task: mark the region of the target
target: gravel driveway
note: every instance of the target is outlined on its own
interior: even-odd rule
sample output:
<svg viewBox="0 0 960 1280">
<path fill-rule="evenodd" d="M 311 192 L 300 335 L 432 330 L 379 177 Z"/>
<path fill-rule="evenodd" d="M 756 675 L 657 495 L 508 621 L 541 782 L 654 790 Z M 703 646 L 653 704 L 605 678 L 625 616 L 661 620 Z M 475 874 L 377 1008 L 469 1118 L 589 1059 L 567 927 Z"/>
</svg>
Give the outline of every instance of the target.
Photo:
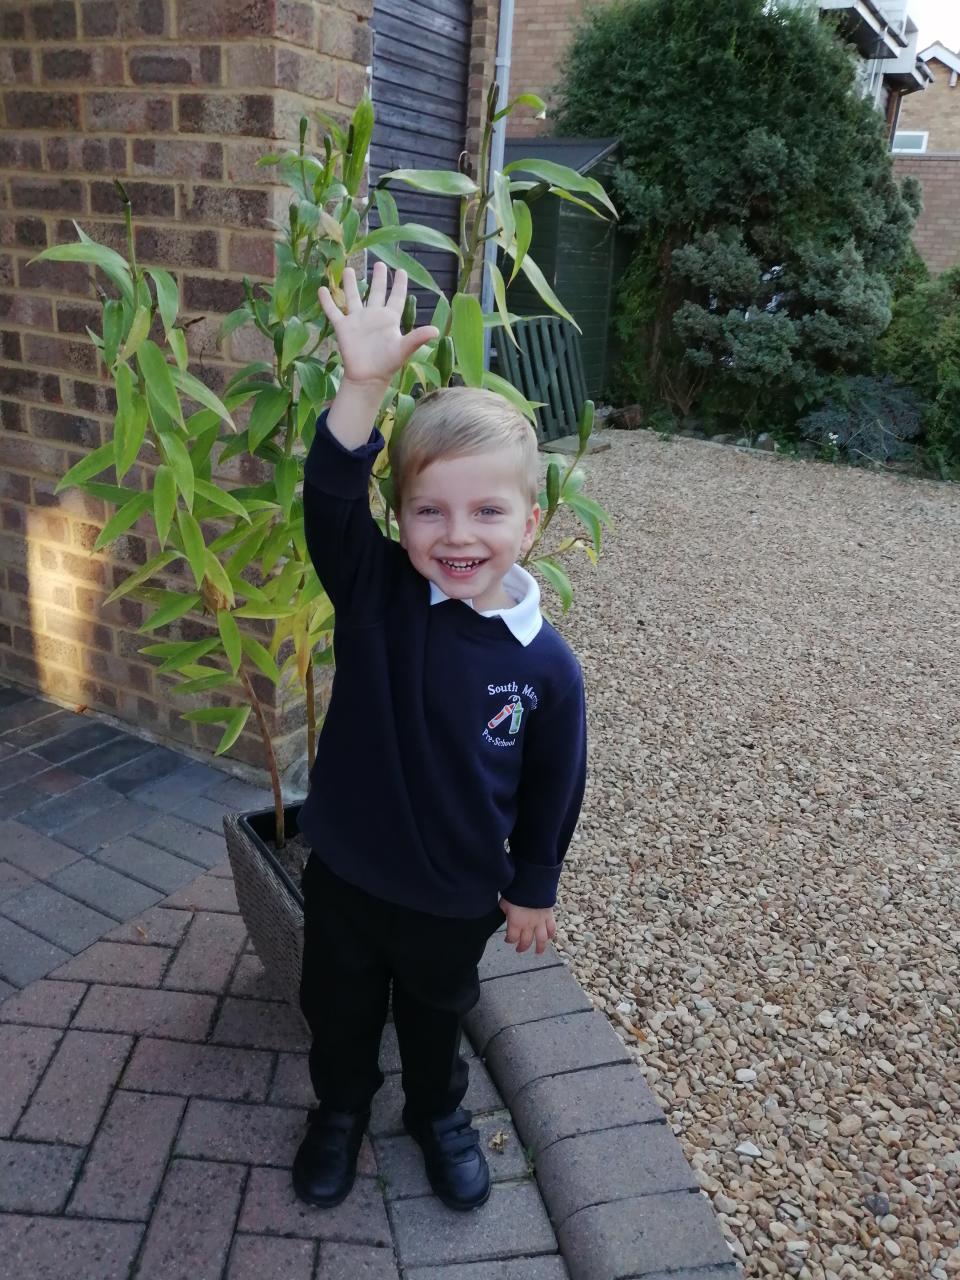
<svg viewBox="0 0 960 1280">
<path fill-rule="evenodd" d="M 590 708 L 591 775 L 584 815 L 561 884 L 558 943 L 580 980 L 621 1031 L 676 1131 L 748 1275 L 823 1279 L 960 1276 L 960 743 L 960 489 L 689 441 L 613 431 L 610 451 L 589 458 L 590 489 L 616 518 L 599 570 L 576 563 L 574 609 L 560 624 L 584 663 Z"/>
</svg>

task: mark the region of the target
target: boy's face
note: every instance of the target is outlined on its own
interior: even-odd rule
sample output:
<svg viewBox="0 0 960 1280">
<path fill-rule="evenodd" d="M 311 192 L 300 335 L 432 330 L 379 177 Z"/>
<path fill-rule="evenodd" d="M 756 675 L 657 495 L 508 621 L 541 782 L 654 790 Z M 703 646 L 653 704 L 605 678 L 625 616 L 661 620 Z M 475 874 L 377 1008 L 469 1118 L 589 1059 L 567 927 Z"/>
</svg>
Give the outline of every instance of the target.
<svg viewBox="0 0 960 1280">
<path fill-rule="evenodd" d="M 478 611 L 509 607 L 515 602 L 503 591 L 502 578 L 532 542 L 540 516 L 539 506 L 531 504 L 518 471 L 517 458 L 509 452 L 498 451 L 441 459 L 430 464 L 410 480 L 403 495 L 400 539 L 415 569 L 453 599 L 471 600 Z"/>
</svg>

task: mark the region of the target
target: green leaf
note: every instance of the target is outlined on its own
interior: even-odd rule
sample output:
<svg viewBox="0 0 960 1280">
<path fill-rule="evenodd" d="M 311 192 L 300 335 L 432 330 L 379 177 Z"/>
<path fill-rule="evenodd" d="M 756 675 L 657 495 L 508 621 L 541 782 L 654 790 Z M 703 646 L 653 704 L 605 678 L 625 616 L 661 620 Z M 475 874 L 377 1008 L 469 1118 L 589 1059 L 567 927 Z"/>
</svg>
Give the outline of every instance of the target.
<svg viewBox="0 0 960 1280">
<path fill-rule="evenodd" d="M 248 705 L 236 709 L 214 753 L 216 755 L 222 754 L 232 746 L 241 733 L 252 710 L 252 706 Z"/>
<path fill-rule="evenodd" d="M 567 191 L 580 192 L 588 194 L 605 206 L 616 219 L 618 215 L 615 207 L 604 189 L 598 181 L 580 174 L 576 170 L 549 160 L 541 159 L 518 159 L 506 165 L 503 170 L 504 174 L 519 172 L 526 173 Z"/>
<path fill-rule="evenodd" d="M 460 258 L 460 249 L 450 237 L 435 229 L 421 224 L 409 223 L 396 226 L 383 226 L 374 229 L 358 240 L 354 246 L 354 252 L 370 247 L 387 243 L 392 244 L 402 241 L 409 241 L 450 252 Z"/>
<path fill-rule="evenodd" d="M 154 518 L 161 547 L 165 547 L 176 506 L 177 489 L 173 471 L 165 464 L 161 464 L 156 470 L 153 488 Z"/>
<path fill-rule="evenodd" d="M 497 172 L 494 176 L 493 203 L 494 211 L 500 226 L 504 245 L 512 244 L 516 231 L 516 226 L 513 205 L 511 198 L 509 180 L 501 172 Z"/>
<path fill-rule="evenodd" d="M 226 598 L 232 607 L 235 602 L 235 595 L 233 586 L 224 569 L 217 558 L 210 549 L 204 547 L 204 568 L 207 576 L 214 585 Z"/>
<path fill-rule="evenodd" d="M 398 181 L 417 190 L 445 196 L 470 196 L 476 194 L 478 190 L 477 186 L 467 175 L 454 171 L 437 170 L 397 169 L 383 175 L 378 181 L 378 187 L 383 187 L 389 181 Z"/>
<path fill-rule="evenodd" d="M 285 369 L 295 357 L 303 350 L 309 339 L 309 330 L 306 324 L 297 316 L 293 316 L 286 324 L 282 344 L 281 369 Z"/>
<path fill-rule="evenodd" d="M 178 368 L 186 370 L 188 363 L 188 353 L 185 332 L 180 328 L 174 328 L 167 334 L 167 341 L 174 355 Z"/>
<path fill-rule="evenodd" d="M 368 93 L 364 92 L 353 114 L 349 136 L 352 142 L 352 146 L 343 163 L 343 182 L 351 196 L 355 196 L 365 171 L 366 161 L 374 126 L 374 111 L 371 99 Z"/>
<path fill-rule="evenodd" d="M 250 516 L 246 508 L 230 493 L 221 489 L 209 482 L 199 479 L 195 481 L 195 494 L 201 497 L 223 510 L 239 516 L 250 524 Z"/>
<path fill-rule="evenodd" d="M 120 350 L 120 360 L 128 360 L 139 351 L 146 336 L 150 331 L 150 322 L 152 318 L 149 307 L 138 307 L 133 317 L 133 323 L 125 341 Z"/>
<path fill-rule="evenodd" d="M 212 637 L 204 640 L 191 642 L 168 642 L 144 647 L 139 652 L 153 656 L 163 657 L 164 661 L 157 667 L 158 673 L 166 673 L 170 671 L 180 671 L 219 647 L 220 642 L 218 638 Z"/>
<path fill-rule="evenodd" d="M 182 713 L 181 718 L 196 723 L 219 723 L 229 720 L 235 715 L 237 708 L 230 706 L 197 709 Z"/>
<path fill-rule="evenodd" d="M 265 361 L 258 360 L 249 363 L 242 368 L 234 375 L 226 386 L 224 394 L 227 398 L 243 383 L 252 378 L 257 374 L 273 374 L 273 366 Z"/>
<path fill-rule="evenodd" d="M 228 314 L 220 325 L 218 336 L 222 340 L 252 320 L 252 312 L 246 304 Z"/>
<path fill-rule="evenodd" d="M 183 496 L 188 510 L 192 512 L 195 488 L 195 477 L 192 460 L 183 439 L 178 435 L 170 433 L 160 433 L 158 437 L 159 443 L 168 464 L 172 469 L 178 489 Z"/>
<path fill-rule="evenodd" d="M 482 384 L 484 388 L 494 391 L 508 399 L 526 418 L 536 425 L 536 408 L 540 406 L 540 402 L 532 402 L 526 399 L 518 389 L 501 376 L 491 371 L 485 371 Z"/>
<path fill-rule="evenodd" d="M 261 523 L 243 538 L 225 567 L 229 578 L 242 591 L 243 587 L 238 584 L 239 575 L 257 554 L 267 535 L 267 528 Z"/>
<path fill-rule="evenodd" d="M 102 472 L 115 463 L 115 449 L 113 440 L 106 444 L 99 447 L 69 469 L 56 486 L 55 492 L 59 493 L 66 488 L 76 486 Z"/>
<path fill-rule="evenodd" d="M 172 371 L 173 382 L 182 393 L 205 407 L 227 423 L 232 430 L 236 431 L 236 425 L 232 418 L 228 409 L 218 397 L 203 383 L 188 371 L 177 368 Z"/>
<path fill-rule="evenodd" d="M 242 633 L 241 640 L 243 650 L 254 664 L 272 683 L 277 684 L 280 677 L 276 662 L 267 649 L 253 637 Z"/>
<path fill-rule="evenodd" d="M 531 242 L 533 229 L 531 212 L 529 206 L 523 200 L 514 200 L 512 204 L 515 224 L 516 245 L 512 247 L 508 244 L 504 245 L 505 250 L 514 256 L 514 267 L 508 283 L 512 283 L 525 260 Z"/>
<path fill-rule="evenodd" d="M 312 406 L 318 407 L 326 403 L 331 397 L 333 388 L 323 366 L 317 360 L 295 361 L 294 366 L 300 382 L 301 391 Z"/>
<path fill-rule="evenodd" d="M 103 312 L 103 359 L 106 366 L 111 369 L 115 361 L 122 336 L 123 322 L 123 309 L 121 303 L 114 299 L 109 299 L 104 303 Z"/>
<path fill-rule="evenodd" d="M 410 281 L 432 292 L 442 296 L 442 290 L 436 281 L 426 268 L 410 255 L 395 247 L 382 244 L 371 246 L 371 252 L 388 266 L 396 270 L 401 269 L 405 270 Z"/>
<path fill-rule="evenodd" d="M 191 513 L 179 507 L 176 515 L 185 553 L 190 564 L 197 587 L 201 587 L 204 577 L 204 558 L 205 546 L 202 531 L 198 523 Z"/>
<path fill-rule="evenodd" d="M 276 468 L 276 488 L 277 500 L 283 513 L 285 520 L 289 520 L 290 510 L 299 473 L 299 465 L 296 459 L 292 457 L 284 457 Z"/>
<path fill-rule="evenodd" d="M 105 606 L 126 595 L 144 583 L 150 578 L 175 560 L 182 558 L 180 551 L 165 551 L 153 557 L 133 574 L 124 580 L 105 600 Z"/>
<path fill-rule="evenodd" d="M 539 113 L 546 112 L 546 103 L 537 95 L 529 92 L 525 92 L 518 95 L 493 116 L 493 120 L 497 121 L 508 115 L 520 104 L 529 106 Z"/>
<path fill-rule="evenodd" d="M 218 628 L 226 654 L 234 674 L 239 670 L 242 654 L 241 638 L 238 626 L 232 614 L 227 610 L 219 610 L 217 616 Z"/>
<path fill-rule="evenodd" d="M 174 687 L 174 693 L 186 696 L 208 692 L 215 689 L 221 689 L 226 685 L 234 683 L 235 679 L 231 672 L 213 671 L 209 675 L 193 678 L 182 682 Z"/>
<path fill-rule="evenodd" d="M 85 238 L 83 243 L 55 246 L 45 250 L 33 260 L 84 262 L 99 267 L 118 288 L 126 302 L 132 307 L 134 302 L 133 286 L 127 262 L 122 256 L 112 249 L 92 242 Z"/>
<path fill-rule="evenodd" d="M 153 280 L 155 285 L 158 305 L 165 333 L 168 339 L 176 321 L 179 307 L 179 294 L 177 285 L 173 276 L 165 270 L 148 268 L 147 273 Z"/>
<path fill-rule="evenodd" d="M 152 396 L 173 421 L 179 425 L 183 424 L 181 408 L 172 371 L 159 348 L 147 338 L 137 352 L 137 360 L 142 375 Z"/>
<path fill-rule="evenodd" d="M 284 415 L 290 402 L 290 394 L 285 387 L 268 387 L 256 396 L 247 429 L 249 442 L 248 449 L 252 453 L 270 434 Z"/>
<path fill-rule="evenodd" d="M 279 269 L 272 289 L 273 309 L 277 317 L 282 320 L 289 314 L 292 308 L 296 310 L 294 303 L 298 297 L 305 278 L 303 269 L 298 262 L 287 261 Z"/>
<path fill-rule="evenodd" d="M 590 531 L 594 547 L 597 552 L 601 551 L 602 533 L 602 527 L 604 523 L 609 523 L 609 515 L 599 503 L 583 494 L 575 493 L 564 497 L 565 503 L 580 519 Z"/>
<path fill-rule="evenodd" d="M 160 595 L 161 605 L 155 612 L 138 630 L 142 633 L 152 631 L 177 619 L 199 604 L 201 598 L 199 593 L 184 594 L 179 592 L 165 591 Z"/>
<path fill-rule="evenodd" d="M 549 583 L 560 595 L 563 612 L 568 610 L 573 600 L 573 591 L 569 580 L 563 569 L 548 555 L 534 560 L 532 564 L 538 568 Z"/>
<path fill-rule="evenodd" d="M 505 284 L 502 274 L 496 264 L 491 261 L 488 266 L 497 308 L 509 338 L 519 350 L 519 344 L 513 332 L 510 320 L 510 314 L 506 299 Z"/>
<path fill-rule="evenodd" d="M 241 606 L 233 611 L 235 616 L 263 620 L 275 620 L 292 616 L 297 610 L 287 606 L 278 606 L 271 603 L 266 604 L 256 601 Z"/>
<path fill-rule="evenodd" d="M 457 355 L 458 368 L 467 386 L 482 387 L 484 370 L 483 363 L 483 320 L 481 306 L 476 296 L 458 293 L 453 297 L 452 308 L 453 318 L 452 333 Z"/>
<path fill-rule="evenodd" d="M 377 188 L 374 193 L 374 198 L 382 225 L 397 225 L 399 221 L 399 214 L 396 202 L 392 194 L 384 188 Z"/>
<path fill-rule="evenodd" d="M 152 496 L 149 492 L 139 493 L 118 510 L 108 521 L 94 543 L 93 550 L 95 553 L 108 545 L 133 525 L 152 505 Z"/>
<path fill-rule="evenodd" d="M 118 450 L 116 465 L 117 480 L 122 480 L 136 461 L 145 438 L 148 414 L 146 398 L 138 392 L 134 392 L 128 413 L 121 423 L 119 411 L 116 426 L 115 446 Z"/>
<path fill-rule="evenodd" d="M 548 465 L 546 477 L 546 488 L 548 512 L 553 511 L 558 505 L 560 501 L 560 485 L 561 481 L 560 464 L 556 459 L 552 459 Z"/>
</svg>

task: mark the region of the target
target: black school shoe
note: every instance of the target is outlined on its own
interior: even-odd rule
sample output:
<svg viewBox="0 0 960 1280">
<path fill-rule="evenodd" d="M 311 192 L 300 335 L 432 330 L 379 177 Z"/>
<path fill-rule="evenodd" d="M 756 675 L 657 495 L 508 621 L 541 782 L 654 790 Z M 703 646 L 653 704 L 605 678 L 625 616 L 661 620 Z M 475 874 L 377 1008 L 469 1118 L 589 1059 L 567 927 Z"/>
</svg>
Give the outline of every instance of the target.
<svg viewBox="0 0 960 1280">
<path fill-rule="evenodd" d="M 321 1107 L 310 1113 L 308 1130 L 297 1152 L 293 1165 L 292 1179 L 295 1193 L 300 1200 L 315 1207 L 332 1208 L 346 1199 L 354 1183 L 359 1150 L 369 1118 L 369 1111 L 351 1113 L 339 1112 Z"/>
<path fill-rule="evenodd" d="M 407 1131 L 421 1147 L 428 1179 L 434 1192 L 444 1205 L 457 1211 L 468 1211 L 484 1204 L 490 1196 L 490 1179 L 488 1166 L 480 1145 L 480 1135 L 471 1123 L 471 1112 L 462 1108 L 440 1118 L 416 1118 L 404 1108 L 403 1121 Z"/>
</svg>

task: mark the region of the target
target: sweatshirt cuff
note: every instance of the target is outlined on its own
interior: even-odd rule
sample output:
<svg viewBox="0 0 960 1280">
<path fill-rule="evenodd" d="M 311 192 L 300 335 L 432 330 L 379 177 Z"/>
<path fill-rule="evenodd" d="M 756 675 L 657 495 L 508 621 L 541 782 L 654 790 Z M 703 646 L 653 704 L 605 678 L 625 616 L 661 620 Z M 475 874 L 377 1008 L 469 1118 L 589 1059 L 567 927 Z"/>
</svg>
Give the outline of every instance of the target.
<svg viewBox="0 0 960 1280">
<path fill-rule="evenodd" d="M 546 909 L 555 905 L 562 863 L 546 866 L 514 858 L 515 875 L 513 881 L 502 892 L 502 896 L 515 905 L 535 909 Z"/>
<path fill-rule="evenodd" d="M 305 464 L 305 478 L 313 486 L 329 496 L 346 499 L 357 499 L 365 496 L 374 461 L 386 443 L 379 430 L 374 427 L 367 442 L 354 450 L 348 450 L 331 434 L 327 425 L 328 410 L 324 410 L 316 424 L 316 433 Z"/>
</svg>

